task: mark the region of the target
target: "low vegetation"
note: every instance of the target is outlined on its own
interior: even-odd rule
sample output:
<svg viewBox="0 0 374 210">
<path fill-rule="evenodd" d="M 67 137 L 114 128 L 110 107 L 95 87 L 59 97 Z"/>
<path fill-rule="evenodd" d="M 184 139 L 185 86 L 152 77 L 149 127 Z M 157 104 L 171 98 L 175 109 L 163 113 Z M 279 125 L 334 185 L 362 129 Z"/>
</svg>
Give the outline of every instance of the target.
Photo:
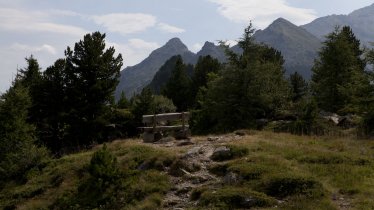
<svg viewBox="0 0 374 210">
<path fill-rule="evenodd" d="M 374 142 L 365 140 L 296 136 L 288 134 L 276 134 L 268 132 L 255 132 L 255 134 L 243 136 L 236 140 L 229 140 L 225 146 L 232 149 L 234 155 L 223 161 L 212 161 L 208 171 L 219 179 L 215 183 L 206 182 L 189 192 L 189 199 L 196 204 L 190 206 L 191 209 L 227 209 L 246 208 L 267 209 L 279 208 L 284 209 L 339 209 L 343 208 L 362 209 L 374 209 L 374 180 Z M 161 145 L 146 145 L 137 140 L 114 141 L 104 146 L 96 146 L 91 150 L 50 160 L 42 169 L 29 174 L 24 182 L 8 182 L 0 192 L 0 209 L 84 209 L 90 208 L 109 209 L 162 209 L 164 197 L 173 187 L 170 181 L 172 177 L 183 179 L 185 174 L 171 172 L 177 171 L 175 166 L 181 166 L 181 156 L 191 147 L 165 147 Z M 206 136 L 191 139 L 197 144 L 207 144 Z M 191 173 L 202 169 L 198 167 L 190 169 L 183 167 Z M 223 147 L 219 143 L 209 142 L 216 148 Z"/>
</svg>

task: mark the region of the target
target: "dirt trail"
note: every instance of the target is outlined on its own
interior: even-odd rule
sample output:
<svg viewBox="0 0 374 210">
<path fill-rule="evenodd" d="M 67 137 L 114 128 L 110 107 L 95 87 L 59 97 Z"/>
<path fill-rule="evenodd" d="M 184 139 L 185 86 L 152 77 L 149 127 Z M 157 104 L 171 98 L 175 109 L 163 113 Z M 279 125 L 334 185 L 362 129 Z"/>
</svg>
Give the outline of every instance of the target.
<svg viewBox="0 0 374 210">
<path fill-rule="evenodd" d="M 191 201 L 190 197 L 193 189 L 206 185 L 214 185 L 220 183 L 222 179 L 210 173 L 208 169 L 215 162 L 210 158 L 217 147 L 242 138 L 241 136 L 235 135 L 226 135 L 228 136 L 210 137 L 204 140 L 197 140 L 192 138 L 190 141 L 182 141 L 175 140 L 167 143 L 157 144 L 160 147 L 167 147 L 171 148 L 180 147 L 186 147 L 186 152 L 178 158 L 185 163 L 187 163 L 187 168 L 197 169 L 195 170 L 188 170 L 181 168 L 179 176 L 169 176 L 173 187 L 171 189 L 166 195 L 163 202 L 163 209 L 176 210 L 183 210 L 197 205 L 196 201 Z"/>
</svg>

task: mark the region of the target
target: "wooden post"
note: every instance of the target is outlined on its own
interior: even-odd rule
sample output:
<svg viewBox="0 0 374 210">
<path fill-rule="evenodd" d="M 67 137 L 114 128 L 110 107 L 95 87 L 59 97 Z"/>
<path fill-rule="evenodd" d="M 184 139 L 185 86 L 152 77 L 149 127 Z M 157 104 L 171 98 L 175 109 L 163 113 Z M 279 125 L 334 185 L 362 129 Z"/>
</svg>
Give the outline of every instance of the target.
<svg viewBox="0 0 374 210">
<path fill-rule="evenodd" d="M 156 123 L 157 125 L 156 118 L 156 114 L 154 114 L 153 117 L 153 131 L 151 132 L 155 133 L 156 129 Z"/>
<path fill-rule="evenodd" d="M 183 131 L 182 129 L 183 137 L 184 138 L 186 138 L 186 134 L 185 123 L 185 114 L 186 113 L 182 112 L 182 127 Z"/>
</svg>

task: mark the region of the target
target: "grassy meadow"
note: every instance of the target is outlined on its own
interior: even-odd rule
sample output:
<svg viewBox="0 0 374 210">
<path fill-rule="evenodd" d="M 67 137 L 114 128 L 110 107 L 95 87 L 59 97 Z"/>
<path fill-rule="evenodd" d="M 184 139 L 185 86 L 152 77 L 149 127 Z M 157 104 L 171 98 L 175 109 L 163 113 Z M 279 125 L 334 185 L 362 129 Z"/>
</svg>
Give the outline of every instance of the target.
<svg viewBox="0 0 374 210">
<path fill-rule="evenodd" d="M 215 147 L 226 146 L 231 149 L 233 155 L 226 159 L 218 159 L 208 164 L 208 171 L 220 181 L 203 183 L 189 192 L 190 209 L 246 209 L 250 208 L 261 209 L 374 209 L 374 141 L 345 138 L 297 136 L 286 134 L 278 134 L 264 131 L 254 133 L 223 142 L 207 142 L 207 136 L 192 137 L 192 141 L 196 145 L 211 144 Z M 165 209 L 163 203 L 164 197 L 173 187 L 170 181 L 172 174 L 168 171 L 193 145 L 167 147 L 161 144 L 145 144 L 138 138 L 128 140 L 118 140 L 107 144 L 108 149 L 117 159 L 121 175 L 117 186 L 105 191 L 105 198 L 112 206 L 104 204 L 97 205 L 98 209 Z M 89 179 L 88 166 L 94 152 L 100 149 L 103 145 L 99 145 L 90 150 L 54 159 L 47 163 L 44 168 L 28 172 L 27 180 L 16 182 L 8 183 L 0 190 L 0 209 L 87 209 L 91 202 L 96 202 L 97 195 L 84 191 L 81 186 Z M 225 181 L 229 174 L 234 174 L 237 178 L 231 181 Z"/>
</svg>

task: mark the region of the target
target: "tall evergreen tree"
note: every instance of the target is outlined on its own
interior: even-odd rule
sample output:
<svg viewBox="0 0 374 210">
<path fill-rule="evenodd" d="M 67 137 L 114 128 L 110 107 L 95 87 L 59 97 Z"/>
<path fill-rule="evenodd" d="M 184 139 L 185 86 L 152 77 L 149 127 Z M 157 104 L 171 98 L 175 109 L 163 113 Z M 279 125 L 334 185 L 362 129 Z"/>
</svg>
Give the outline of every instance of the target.
<svg viewBox="0 0 374 210">
<path fill-rule="evenodd" d="M 29 109 L 32 104 L 28 89 L 24 87 L 20 81 L 16 80 L 11 88 L 1 96 L 0 103 L 0 181 L 0 185 L 5 181 L 9 179 L 23 179 L 27 171 L 34 167 L 38 167 L 47 155 L 47 151 L 45 149 L 37 147 L 35 143 L 35 127 L 27 121 Z"/>
<path fill-rule="evenodd" d="M 296 73 L 291 74 L 289 79 L 291 87 L 292 95 L 292 101 L 295 102 L 296 102 L 303 98 L 308 92 L 308 84 L 301 75 L 297 72 L 294 72 Z"/>
<path fill-rule="evenodd" d="M 243 51 L 242 54 L 236 54 L 226 46 L 226 51 L 229 58 L 229 64 L 224 67 L 219 73 L 218 77 L 209 83 L 205 99 L 202 104 L 201 121 L 215 123 L 209 125 L 213 130 L 226 131 L 241 128 L 256 127 L 256 119 L 273 117 L 278 110 L 282 108 L 285 103 L 289 93 L 289 88 L 287 82 L 284 77 L 283 65 L 284 61 L 280 53 L 274 49 L 267 46 L 255 43 L 253 39 L 254 30 L 251 24 L 244 30 L 244 33 L 238 44 Z M 200 126 L 199 122 L 194 122 L 196 126 Z"/>
<path fill-rule="evenodd" d="M 64 147 L 64 140 L 67 135 L 67 128 L 68 126 L 66 122 L 68 108 L 72 105 L 66 104 L 66 78 L 65 71 L 66 63 L 65 59 L 58 59 L 53 65 L 47 68 L 43 74 L 42 81 L 39 87 L 39 96 L 40 96 L 37 100 L 39 101 L 41 113 L 40 118 L 40 123 L 37 128 L 39 136 L 45 145 L 46 144 L 53 152 L 57 152 Z"/>
<path fill-rule="evenodd" d="M 162 94 L 171 99 L 177 108 L 177 111 L 186 111 L 191 105 L 192 104 L 191 93 L 190 86 L 191 88 L 191 80 L 186 71 L 187 68 L 183 61 L 181 57 L 179 57 L 172 72 L 171 76 L 167 83 L 163 92 L 164 93 Z"/>
<path fill-rule="evenodd" d="M 365 62 L 362 58 L 363 51 L 360 48 L 360 42 L 353 33 L 350 27 L 344 26 L 342 29 L 338 28 L 327 36 L 324 45 L 319 53 L 319 59 L 315 61 L 313 68 L 312 85 L 311 83 L 313 94 L 319 107 L 326 111 L 345 113 L 355 113 L 359 112 L 361 102 L 364 100 L 369 83 L 366 75 L 364 71 L 365 66 Z"/>
<path fill-rule="evenodd" d="M 105 35 L 95 31 L 94 33 L 85 35 L 82 41 L 77 42 L 72 51 L 69 46 L 65 52 L 66 58 L 66 65 L 65 69 L 66 75 L 66 89 L 67 103 L 70 107 L 68 114 L 69 116 L 68 122 L 70 131 L 70 138 L 74 140 L 73 144 L 78 145 L 102 140 L 102 133 L 104 126 L 108 122 L 110 111 L 109 105 L 113 102 L 113 94 L 118 83 L 118 79 L 120 75 L 120 69 L 122 65 L 122 55 L 115 56 L 115 51 L 113 47 L 105 49 Z"/>
<path fill-rule="evenodd" d="M 200 56 L 194 68 L 194 73 L 192 77 L 192 85 L 191 89 L 192 93 L 192 98 L 195 102 L 196 101 L 196 97 L 200 88 L 205 87 L 206 89 L 208 82 L 209 78 L 209 74 L 213 74 L 211 73 L 217 74 L 221 67 L 220 63 L 217 59 L 213 58 L 209 55 L 207 56 Z"/>
</svg>

